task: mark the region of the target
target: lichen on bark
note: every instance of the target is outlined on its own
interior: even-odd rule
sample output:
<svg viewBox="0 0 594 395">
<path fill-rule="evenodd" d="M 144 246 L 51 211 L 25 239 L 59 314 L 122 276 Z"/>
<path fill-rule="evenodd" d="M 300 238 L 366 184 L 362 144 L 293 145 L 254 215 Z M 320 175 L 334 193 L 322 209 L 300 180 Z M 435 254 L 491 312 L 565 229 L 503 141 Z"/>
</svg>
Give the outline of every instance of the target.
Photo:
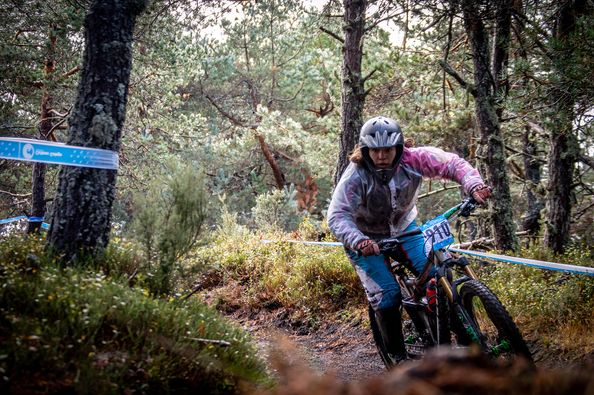
<svg viewBox="0 0 594 395">
<path fill-rule="evenodd" d="M 136 18 L 148 3 L 144 0 L 94 0 L 85 19 L 85 52 L 83 58 L 83 68 L 76 101 L 69 125 L 68 143 L 88 147 L 119 150 L 121 131 L 124 123 L 129 81 L 132 64 L 132 35 Z M 48 238 L 48 248 L 53 251 L 67 264 L 75 262 L 83 255 L 92 255 L 108 244 L 111 221 L 111 210 L 115 194 L 116 171 L 78 167 L 63 167 L 60 173 L 60 180 L 53 210 Z"/>
</svg>

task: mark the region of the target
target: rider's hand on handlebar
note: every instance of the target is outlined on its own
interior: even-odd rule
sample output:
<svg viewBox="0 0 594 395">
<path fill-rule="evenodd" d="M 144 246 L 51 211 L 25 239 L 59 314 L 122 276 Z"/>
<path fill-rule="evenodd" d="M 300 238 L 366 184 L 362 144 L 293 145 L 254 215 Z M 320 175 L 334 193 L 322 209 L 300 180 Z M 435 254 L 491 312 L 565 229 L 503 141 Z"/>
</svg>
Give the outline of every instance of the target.
<svg viewBox="0 0 594 395">
<path fill-rule="evenodd" d="M 476 187 L 472 189 L 471 196 L 480 204 L 485 204 L 486 200 L 491 196 L 492 189 L 488 186 L 483 184 Z"/>
<path fill-rule="evenodd" d="M 368 239 L 366 240 L 360 241 L 356 247 L 357 252 L 358 251 L 364 256 L 378 255 L 380 254 L 380 250 L 378 245 L 375 241 Z"/>
</svg>

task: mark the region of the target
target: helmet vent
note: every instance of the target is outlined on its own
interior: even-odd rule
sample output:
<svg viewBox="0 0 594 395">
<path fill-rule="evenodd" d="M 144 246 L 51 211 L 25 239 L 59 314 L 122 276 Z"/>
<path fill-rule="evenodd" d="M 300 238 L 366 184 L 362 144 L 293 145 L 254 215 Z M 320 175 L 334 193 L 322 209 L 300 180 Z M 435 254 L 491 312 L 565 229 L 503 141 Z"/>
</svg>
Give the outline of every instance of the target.
<svg viewBox="0 0 594 395">
<path fill-rule="evenodd" d="M 379 148 L 395 146 L 403 144 L 403 139 L 399 125 L 392 119 L 382 116 L 378 116 L 369 120 L 362 126 L 359 138 L 359 142 L 362 147 L 373 148 Z"/>
</svg>

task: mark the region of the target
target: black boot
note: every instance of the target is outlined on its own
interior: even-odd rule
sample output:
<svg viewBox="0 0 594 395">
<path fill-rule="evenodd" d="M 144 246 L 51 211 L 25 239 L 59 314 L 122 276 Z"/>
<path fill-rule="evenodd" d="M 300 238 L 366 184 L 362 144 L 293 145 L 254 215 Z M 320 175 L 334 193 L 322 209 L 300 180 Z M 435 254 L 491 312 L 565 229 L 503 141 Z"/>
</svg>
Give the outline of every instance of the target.
<svg viewBox="0 0 594 395">
<path fill-rule="evenodd" d="M 404 339 L 403 335 L 400 309 L 398 306 L 375 310 L 376 320 L 385 345 L 388 352 L 395 365 L 407 359 L 407 355 L 404 343 Z"/>
</svg>

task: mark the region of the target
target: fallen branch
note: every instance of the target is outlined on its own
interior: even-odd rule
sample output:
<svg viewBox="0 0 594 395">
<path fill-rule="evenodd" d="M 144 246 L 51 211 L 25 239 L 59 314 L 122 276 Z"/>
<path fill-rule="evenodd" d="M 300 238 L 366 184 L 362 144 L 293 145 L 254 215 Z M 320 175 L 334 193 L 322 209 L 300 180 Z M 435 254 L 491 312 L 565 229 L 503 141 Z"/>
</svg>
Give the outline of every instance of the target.
<svg viewBox="0 0 594 395">
<path fill-rule="evenodd" d="M 23 198 L 29 197 L 33 194 L 29 193 L 25 194 L 17 194 L 2 190 L 0 190 L 0 193 L 8 195 L 12 197 Z"/>
<path fill-rule="evenodd" d="M 456 184 L 452 184 L 450 185 L 446 185 L 441 189 L 428 192 L 422 195 L 418 196 L 418 199 L 426 198 L 427 197 L 438 193 L 443 192 L 450 189 L 458 188 L 460 186 Z"/>
<path fill-rule="evenodd" d="M 451 245 L 452 248 L 465 249 L 469 249 L 475 246 L 486 249 L 490 247 L 494 247 L 495 239 L 483 237 L 469 242 L 456 244 Z M 520 231 L 515 233 L 517 237 L 518 236 L 530 236 L 529 231 Z"/>
<path fill-rule="evenodd" d="M 195 286 L 193 290 L 183 297 L 182 296 L 181 300 L 184 301 L 188 299 L 197 292 L 201 290 L 203 287 L 202 281 Z"/>
<path fill-rule="evenodd" d="M 491 239 L 484 237 L 469 242 L 457 244 L 452 245 L 451 247 L 455 248 L 464 249 L 470 249 L 474 247 L 478 247 L 480 248 L 487 249 L 494 246 L 494 239 L 491 238 Z"/>
<path fill-rule="evenodd" d="M 212 344 L 218 345 L 223 347 L 227 347 L 231 346 L 231 343 L 227 341 L 221 340 L 208 339 L 200 338 L 192 338 L 190 337 L 187 339 L 203 343 Z"/>
<path fill-rule="evenodd" d="M 133 285 L 133 281 L 136 277 L 138 273 L 138 269 L 137 267 L 129 277 L 128 276 L 127 282 L 129 286 L 131 286 Z"/>
</svg>

